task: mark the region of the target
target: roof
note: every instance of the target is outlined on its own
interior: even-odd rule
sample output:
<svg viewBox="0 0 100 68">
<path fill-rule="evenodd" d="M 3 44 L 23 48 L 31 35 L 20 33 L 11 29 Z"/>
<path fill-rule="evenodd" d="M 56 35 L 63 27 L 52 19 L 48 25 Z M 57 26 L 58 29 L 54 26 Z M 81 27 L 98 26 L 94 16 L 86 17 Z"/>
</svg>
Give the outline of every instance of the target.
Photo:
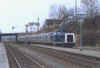
<svg viewBox="0 0 100 68">
<path fill-rule="evenodd" d="M 59 24 L 61 23 L 61 20 L 57 19 L 46 19 L 46 24 L 48 25 Z"/>
</svg>

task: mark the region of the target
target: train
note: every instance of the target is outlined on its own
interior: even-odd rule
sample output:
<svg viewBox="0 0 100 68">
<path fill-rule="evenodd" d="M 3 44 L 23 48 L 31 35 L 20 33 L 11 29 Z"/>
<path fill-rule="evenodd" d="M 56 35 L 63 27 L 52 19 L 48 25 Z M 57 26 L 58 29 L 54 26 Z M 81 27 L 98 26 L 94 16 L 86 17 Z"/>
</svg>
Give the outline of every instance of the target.
<svg viewBox="0 0 100 68">
<path fill-rule="evenodd" d="M 30 33 L 32 34 L 28 33 L 26 33 L 20 34 L 22 33 L 17 33 L 17 43 L 26 43 L 30 44 L 33 43 L 40 44 L 44 44 L 52 46 L 57 46 L 70 47 L 70 48 L 74 47 L 76 42 L 75 33 L 71 33 L 61 32 L 48 32 L 50 33 L 46 33 L 34 34 Z M 2 41 L 11 42 L 16 42 L 16 36 L 14 35 L 10 35 L 12 36 L 2 36 Z"/>
<path fill-rule="evenodd" d="M 21 43 L 22 41 L 22 43 L 26 43 L 31 44 L 32 43 L 45 44 L 50 44 L 52 47 L 53 45 L 57 46 L 70 47 L 71 48 L 75 46 L 76 41 L 75 37 L 75 33 L 71 33 L 59 32 L 48 32 L 50 33 L 46 33 L 34 34 L 27 34 L 23 35 L 19 34 L 18 37 L 17 41 Z"/>
</svg>

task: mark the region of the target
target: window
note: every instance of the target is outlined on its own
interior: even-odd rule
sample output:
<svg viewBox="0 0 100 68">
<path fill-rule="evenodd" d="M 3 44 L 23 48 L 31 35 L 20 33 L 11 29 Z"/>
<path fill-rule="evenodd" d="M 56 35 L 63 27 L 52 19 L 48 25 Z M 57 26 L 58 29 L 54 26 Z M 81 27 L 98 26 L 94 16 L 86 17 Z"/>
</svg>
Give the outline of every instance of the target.
<svg viewBox="0 0 100 68">
<path fill-rule="evenodd" d="M 68 43 L 69 42 L 73 42 L 73 35 L 68 35 L 67 38 Z"/>
</svg>

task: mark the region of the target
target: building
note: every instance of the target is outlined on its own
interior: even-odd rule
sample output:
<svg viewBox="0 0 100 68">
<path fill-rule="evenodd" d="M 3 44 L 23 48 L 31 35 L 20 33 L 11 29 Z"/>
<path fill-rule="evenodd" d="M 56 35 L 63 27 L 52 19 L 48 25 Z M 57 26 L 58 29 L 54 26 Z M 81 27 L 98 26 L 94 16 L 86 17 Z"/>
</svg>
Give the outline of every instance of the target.
<svg viewBox="0 0 100 68">
<path fill-rule="evenodd" d="M 39 31 L 39 26 L 41 25 L 37 22 L 31 22 L 25 25 L 25 29 L 26 33 L 29 32 L 34 32 Z"/>
<path fill-rule="evenodd" d="M 43 26 L 42 31 L 46 32 L 50 32 L 57 31 L 59 27 L 59 25 L 60 25 L 62 20 L 56 19 L 46 19 L 45 24 Z"/>
</svg>

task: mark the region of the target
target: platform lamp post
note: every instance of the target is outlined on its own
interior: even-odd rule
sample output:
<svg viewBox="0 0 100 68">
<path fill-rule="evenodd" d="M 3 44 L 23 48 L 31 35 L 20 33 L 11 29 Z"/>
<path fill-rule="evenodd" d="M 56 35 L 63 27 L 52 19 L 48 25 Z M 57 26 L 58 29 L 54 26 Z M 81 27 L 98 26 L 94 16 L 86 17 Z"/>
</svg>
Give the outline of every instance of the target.
<svg viewBox="0 0 100 68">
<path fill-rule="evenodd" d="M 83 19 L 80 23 L 80 51 L 84 50 L 83 49 L 82 46 L 83 48 Z"/>
<path fill-rule="evenodd" d="M 28 29 L 29 25 L 27 23 L 25 26 L 25 32 L 28 33 Z"/>
<path fill-rule="evenodd" d="M 39 33 L 39 29 L 40 23 L 39 24 L 40 19 L 39 16 L 37 20 L 38 21 L 37 26 L 37 30 Z"/>
</svg>

